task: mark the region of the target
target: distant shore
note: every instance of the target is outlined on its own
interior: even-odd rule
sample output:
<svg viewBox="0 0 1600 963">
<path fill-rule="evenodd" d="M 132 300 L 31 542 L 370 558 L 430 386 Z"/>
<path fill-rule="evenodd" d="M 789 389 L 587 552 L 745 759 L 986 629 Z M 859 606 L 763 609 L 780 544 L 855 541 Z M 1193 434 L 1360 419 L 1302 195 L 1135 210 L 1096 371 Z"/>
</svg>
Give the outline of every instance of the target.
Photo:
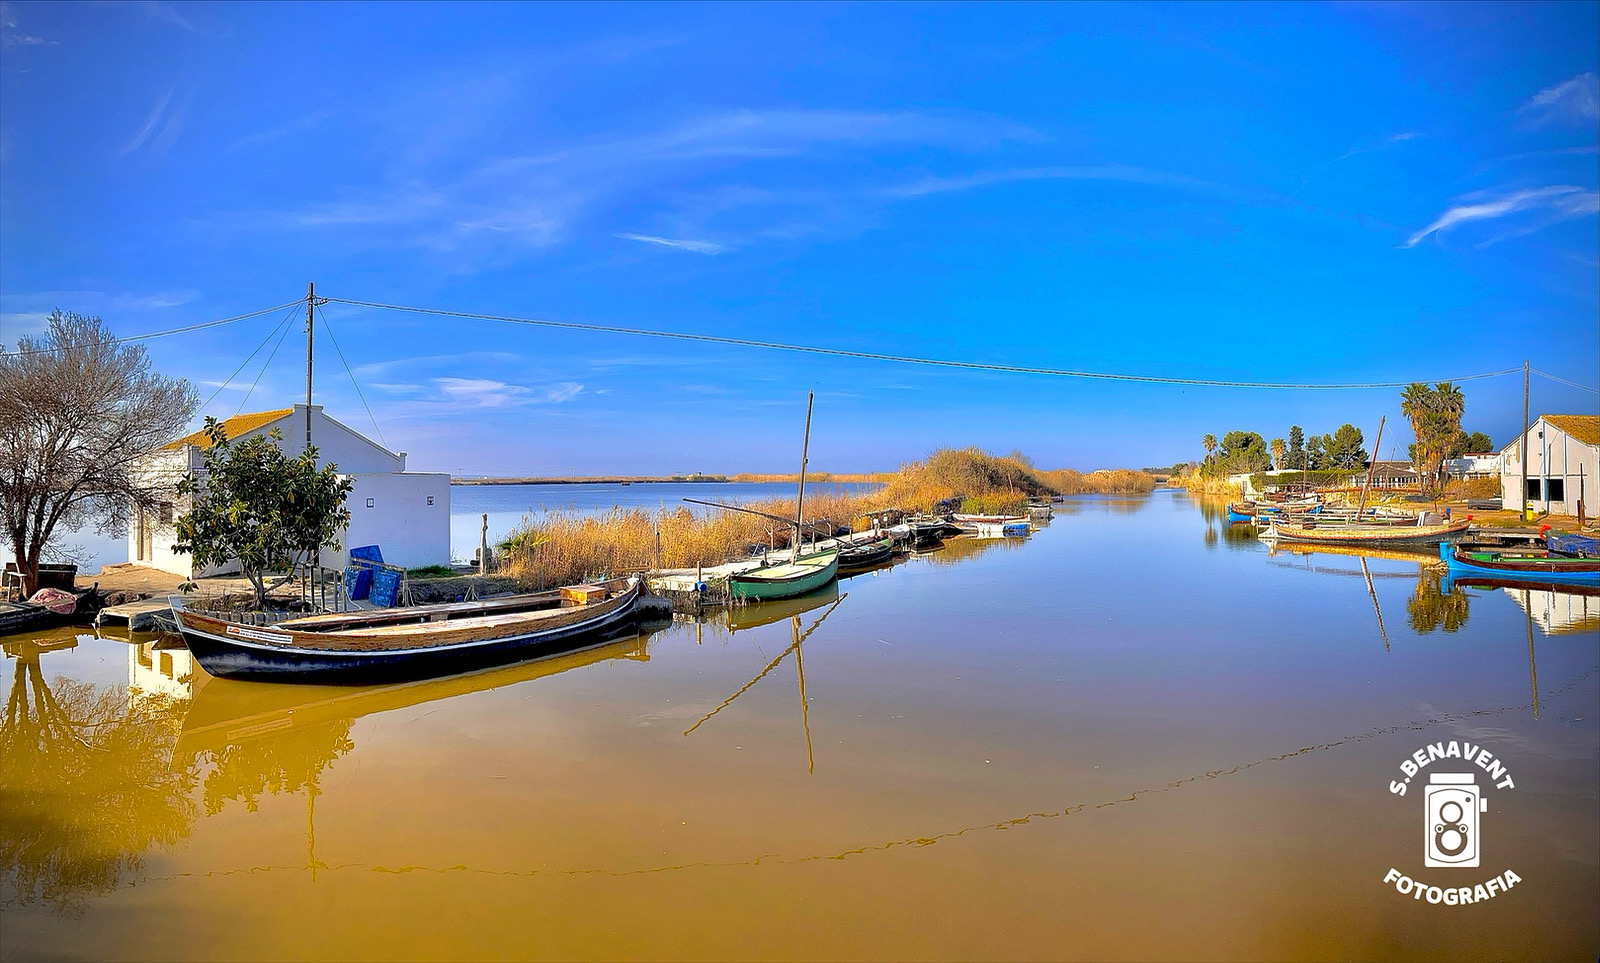
<svg viewBox="0 0 1600 963">
<path fill-rule="evenodd" d="M 742 473 L 731 476 L 710 474 L 674 475 L 666 476 L 573 476 L 551 477 L 452 477 L 451 485 L 545 485 L 685 483 L 709 483 L 713 484 L 744 483 L 797 482 L 798 474 L 763 474 Z M 807 483 L 882 483 L 887 477 L 886 473 L 854 473 L 848 474 L 807 472 Z"/>
<path fill-rule="evenodd" d="M 728 483 L 731 478 L 721 475 L 693 475 L 656 476 L 575 476 L 553 477 L 452 477 L 451 485 L 555 485 L 661 483 Z"/>
</svg>

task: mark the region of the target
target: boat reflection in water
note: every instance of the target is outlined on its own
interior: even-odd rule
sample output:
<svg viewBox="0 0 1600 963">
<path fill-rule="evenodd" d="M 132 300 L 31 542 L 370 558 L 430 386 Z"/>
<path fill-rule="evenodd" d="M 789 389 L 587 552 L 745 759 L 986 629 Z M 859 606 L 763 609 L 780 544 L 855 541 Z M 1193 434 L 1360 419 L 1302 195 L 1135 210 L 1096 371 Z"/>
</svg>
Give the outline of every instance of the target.
<svg viewBox="0 0 1600 963">
<path fill-rule="evenodd" d="M 196 814 L 192 797 L 196 774 L 185 767 L 168 770 L 168 756 L 177 738 L 187 701 L 173 694 L 149 693 L 135 706 L 129 689 L 60 677 L 49 683 L 41 666 L 41 656 L 77 647 L 78 640 L 66 632 L 39 640 L 16 639 L 3 646 L 11 675 L 4 717 L 0 717 L 0 887 L 7 891 L 0 902 L 20 904 L 44 903 L 65 916 L 81 913 L 91 898 L 106 896 L 141 873 L 148 850 L 188 837 Z"/>
<path fill-rule="evenodd" d="M 730 634 L 787 619 L 789 623 L 791 644 L 750 680 L 693 724 L 683 735 L 689 736 L 763 679 L 792 653 L 795 658 L 800 704 L 800 716 L 806 751 L 808 773 L 815 773 L 814 756 L 809 725 L 802 647 L 803 643 L 848 596 L 839 594 L 836 581 L 830 587 L 807 596 L 759 607 L 770 611 L 755 613 L 756 617 L 735 624 L 735 611 L 730 608 L 728 624 Z M 808 628 L 802 629 L 802 615 L 822 607 L 826 606 Z"/>
</svg>

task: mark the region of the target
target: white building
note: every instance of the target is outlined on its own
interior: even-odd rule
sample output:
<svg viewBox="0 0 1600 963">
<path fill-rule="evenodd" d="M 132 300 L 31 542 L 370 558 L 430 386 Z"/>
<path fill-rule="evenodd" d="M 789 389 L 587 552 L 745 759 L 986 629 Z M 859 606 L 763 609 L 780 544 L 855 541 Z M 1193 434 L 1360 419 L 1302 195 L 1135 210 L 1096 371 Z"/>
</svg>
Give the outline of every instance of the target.
<svg viewBox="0 0 1600 963">
<path fill-rule="evenodd" d="M 354 484 L 346 501 L 351 517 L 338 551 L 324 551 L 321 563 L 334 567 L 346 564 L 350 546 L 379 545 L 386 563 L 409 567 L 450 563 L 450 475 L 405 471 L 406 453 L 390 451 L 326 415 L 320 405 L 311 406 L 311 441 L 319 450 L 318 466 L 332 462 Z M 190 555 L 175 553 L 175 517 L 188 509 L 188 503 L 164 503 L 156 514 L 136 513 L 129 525 L 128 557 L 131 561 L 190 578 L 238 571 L 237 564 L 200 570 L 194 568 Z M 231 443 L 280 429 L 280 447 L 291 455 L 301 450 L 305 441 L 306 405 L 298 404 L 290 408 L 235 416 L 220 423 Z M 192 472 L 203 478 L 203 453 L 210 443 L 203 431 L 183 437 L 138 459 L 133 471 L 163 475 L 170 484 Z"/>
<path fill-rule="evenodd" d="M 1447 460 L 1443 465 L 1451 478 L 1476 478 L 1497 476 L 1500 472 L 1500 453 L 1495 452 L 1487 453 L 1466 453 L 1456 458 Z"/>
<path fill-rule="evenodd" d="M 1528 430 L 1526 437 L 1526 495 L 1530 510 L 1576 516 L 1581 500 L 1586 515 L 1593 515 L 1600 490 L 1600 415 L 1541 415 Z M 1516 511 L 1522 505 L 1524 468 L 1519 440 L 1514 440 L 1499 452 L 1503 506 Z"/>
</svg>

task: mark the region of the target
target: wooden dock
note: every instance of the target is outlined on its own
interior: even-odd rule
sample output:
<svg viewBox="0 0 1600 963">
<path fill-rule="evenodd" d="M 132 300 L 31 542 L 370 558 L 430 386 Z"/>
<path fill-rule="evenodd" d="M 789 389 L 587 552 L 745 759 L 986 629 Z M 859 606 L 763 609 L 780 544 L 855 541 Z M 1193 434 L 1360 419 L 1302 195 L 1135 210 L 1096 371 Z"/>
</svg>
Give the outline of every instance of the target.
<svg viewBox="0 0 1600 963">
<path fill-rule="evenodd" d="M 158 628 L 155 615 L 168 611 L 170 607 L 165 599 L 158 600 L 153 598 L 102 608 L 96 618 L 96 626 L 111 625 L 126 625 L 130 631 L 149 631 Z"/>
</svg>

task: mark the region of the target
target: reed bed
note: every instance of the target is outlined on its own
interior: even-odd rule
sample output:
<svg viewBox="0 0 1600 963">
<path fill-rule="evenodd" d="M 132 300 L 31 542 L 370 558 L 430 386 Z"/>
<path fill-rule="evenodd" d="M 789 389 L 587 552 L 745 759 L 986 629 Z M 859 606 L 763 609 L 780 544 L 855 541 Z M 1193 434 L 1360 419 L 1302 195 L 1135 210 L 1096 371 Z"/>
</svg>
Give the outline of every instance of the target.
<svg viewBox="0 0 1600 963">
<path fill-rule="evenodd" d="M 788 547 L 794 529 L 774 520 L 736 512 L 717 512 L 702 516 L 682 506 L 653 510 L 642 508 L 614 508 L 594 515 L 568 510 L 549 512 L 536 523 L 529 519 L 506 542 L 500 571 L 534 589 L 578 583 L 602 577 L 658 569 L 711 567 L 767 549 Z M 807 498 L 805 515 L 809 538 L 813 527 L 829 532 L 865 526 L 860 516 L 872 508 L 859 496 L 826 493 Z M 795 515 L 795 499 L 777 499 L 742 503 L 744 507 L 787 518 Z"/>
<path fill-rule="evenodd" d="M 764 549 L 785 548 L 792 537 L 793 525 L 743 513 L 714 511 L 702 515 L 683 506 L 658 510 L 614 508 L 596 515 L 563 510 L 548 513 L 536 522 L 529 519 L 502 544 L 502 571 L 528 587 L 543 588 L 651 569 L 681 569 L 719 565 Z M 952 508 L 977 514 L 1010 514 L 1019 512 L 1030 498 L 1085 492 L 1144 494 L 1154 489 L 1154 478 L 1144 473 L 1124 470 L 1083 474 L 1073 471 L 1039 472 L 1022 455 L 995 456 L 975 448 L 939 450 L 886 476 L 807 475 L 807 482 L 867 477 L 884 482 L 881 490 L 864 494 L 809 492 L 804 505 L 809 538 L 812 524 L 833 531 L 867 529 L 872 515 L 891 509 L 926 512 Z M 795 515 L 793 498 L 746 502 L 742 506 L 788 519 Z"/>
<path fill-rule="evenodd" d="M 1102 470 L 1084 474 L 1071 469 L 1038 472 L 1042 481 L 1057 492 L 1064 495 L 1088 493 L 1113 494 L 1149 494 L 1157 486 L 1155 477 L 1145 472 L 1127 469 Z"/>
</svg>

